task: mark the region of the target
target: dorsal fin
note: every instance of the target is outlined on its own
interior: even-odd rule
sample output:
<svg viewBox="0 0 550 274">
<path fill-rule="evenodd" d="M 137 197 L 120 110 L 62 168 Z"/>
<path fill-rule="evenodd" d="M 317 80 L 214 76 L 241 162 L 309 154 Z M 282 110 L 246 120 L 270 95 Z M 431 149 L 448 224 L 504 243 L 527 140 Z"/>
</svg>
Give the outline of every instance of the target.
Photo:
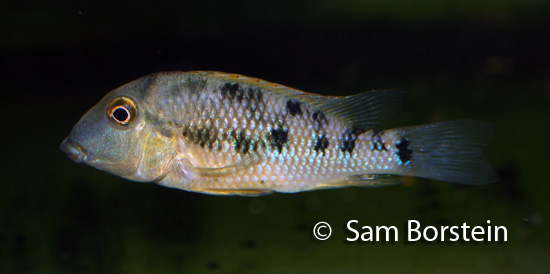
<svg viewBox="0 0 550 274">
<path fill-rule="evenodd" d="M 323 96 L 316 94 L 305 92 L 282 85 L 255 78 L 242 75 L 211 71 L 195 71 L 189 73 L 194 73 L 202 75 L 207 75 L 223 79 L 227 81 L 233 81 L 252 85 L 278 93 L 291 99 L 299 100 L 340 119 L 350 127 L 355 127 L 365 129 L 380 128 L 382 122 L 393 116 L 397 111 L 406 92 L 400 89 L 378 90 L 373 90 L 349 96 Z"/>
<path fill-rule="evenodd" d="M 339 118 L 350 127 L 355 127 L 365 129 L 379 128 L 382 122 L 394 116 L 401 104 L 405 91 L 397 89 L 390 90 L 373 90 L 346 97 L 331 97 L 312 100 L 311 104 L 326 112 L 331 114 Z"/>
</svg>

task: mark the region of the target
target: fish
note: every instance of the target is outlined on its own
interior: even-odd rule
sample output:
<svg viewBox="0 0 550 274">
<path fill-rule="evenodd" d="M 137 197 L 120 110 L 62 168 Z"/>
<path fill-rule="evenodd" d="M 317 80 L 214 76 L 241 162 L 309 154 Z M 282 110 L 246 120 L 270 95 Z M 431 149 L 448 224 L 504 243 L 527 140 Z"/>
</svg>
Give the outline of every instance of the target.
<svg viewBox="0 0 550 274">
<path fill-rule="evenodd" d="M 458 120 L 421 125 L 384 129 L 384 122 L 395 113 L 402 101 L 405 91 L 400 89 L 372 90 L 349 96 L 322 96 L 259 79 L 237 74 L 209 71 L 175 72 L 158 72 L 145 76 L 112 90 L 82 117 L 59 147 L 72 160 L 136 182 L 153 182 L 163 186 L 195 192 L 217 195 L 259 196 L 276 192 L 291 193 L 314 190 L 355 186 L 378 187 L 403 183 L 407 178 L 416 177 L 461 184 L 481 185 L 495 182 L 497 177 L 482 151 L 490 141 L 494 128 L 491 123 L 471 120 Z"/>
</svg>

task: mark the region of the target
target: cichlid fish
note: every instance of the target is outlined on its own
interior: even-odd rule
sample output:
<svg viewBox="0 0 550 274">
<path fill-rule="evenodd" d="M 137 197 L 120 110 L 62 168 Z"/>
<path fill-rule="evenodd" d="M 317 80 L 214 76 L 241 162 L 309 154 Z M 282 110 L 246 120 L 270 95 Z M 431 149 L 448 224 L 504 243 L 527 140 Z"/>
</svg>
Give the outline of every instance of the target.
<svg viewBox="0 0 550 274">
<path fill-rule="evenodd" d="M 164 72 L 142 77 L 110 92 L 81 118 L 61 145 L 61 150 L 74 160 L 128 179 L 141 182 L 155 182 L 164 186 L 211 194 L 252 196 L 276 192 L 297 192 L 317 189 L 356 186 L 379 186 L 400 183 L 402 176 L 413 176 L 464 184 L 483 184 L 495 181 L 495 174 L 482 154 L 482 150 L 489 141 L 492 129 L 491 125 L 485 122 L 461 120 L 432 124 L 380 130 L 380 120 L 388 113 L 393 112 L 404 94 L 403 90 L 376 90 L 345 97 L 325 96 L 304 92 L 281 85 L 241 75 L 216 72 L 195 71 L 191 72 Z"/>
</svg>

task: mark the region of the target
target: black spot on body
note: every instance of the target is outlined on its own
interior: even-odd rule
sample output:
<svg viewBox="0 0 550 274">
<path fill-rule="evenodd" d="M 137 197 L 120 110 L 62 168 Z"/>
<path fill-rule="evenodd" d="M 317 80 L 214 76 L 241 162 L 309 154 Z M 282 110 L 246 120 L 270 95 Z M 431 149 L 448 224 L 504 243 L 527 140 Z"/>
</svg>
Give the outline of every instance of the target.
<svg viewBox="0 0 550 274">
<path fill-rule="evenodd" d="M 410 161 L 412 157 L 412 150 L 409 149 L 410 142 L 407 138 L 403 138 L 396 144 L 397 154 L 399 158 L 402 163 L 406 163 Z"/>
<path fill-rule="evenodd" d="M 312 120 L 315 121 L 316 121 L 319 113 L 318 111 L 314 111 L 311 116 Z"/>
<path fill-rule="evenodd" d="M 355 147 L 355 142 L 358 136 L 365 132 L 365 130 L 363 129 L 353 127 L 353 128 L 346 130 L 346 131 L 343 135 L 343 141 L 341 147 L 340 147 L 343 152 L 347 152 L 352 153 Z"/>
<path fill-rule="evenodd" d="M 248 152 L 250 149 L 251 140 L 250 137 L 246 137 L 242 140 L 241 147 L 241 153 L 244 154 L 248 153 Z"/>
<path fill-rule="evenodd" d="M 231 83 L 228 82 L 226 83 L 220 88 L 220 92 L 222 99 L 226 99 L 227 97 L 228 90 L 231 88 Z"/>
<path fill-rule="evenodd" d="M 326 118 L 325 114 L 321 111 L 313 111 L 311 114 L 311 120 L 314 124 L 316 133 L 317 132 L 320 132 L 323 127 L 328 125 L 328 121 Z"/>
<path fill-rule="evenodd" d="M 326 118 L 325 114 L 321 111 L 314 111 L 312 115 L 312 118 L 314 121 L 318 121 L 320 123 L 327 119 Z"/>
<path fill-rule="evenodd" d="M 268 134 L 267 139 L 270 146 L 270 147 L 274 148 L 280 153 L 281 153 L 283 146 L 288 140 L 288 130 L 287 130 L 280 128 L 273 128 Z"/>
<path fill-rule="evenodd" d="M 182 136 L 186 138 L 195 144 L 197 144 L 202 147 L 206 146 L 209 148 L 213 148 L 217 138 L 217 130 L 210 126 L 193 125 L 191 126 L 184 126 L 182 130 Z"/>
<path fill-rule="evenodd" d="M 202 147 L 204 147 L 207 142 L 207 141 L 209 138 L 209 130 L 206 128 L 202 127 L 198 130 L 199 140 L 199 145 Z"/>
<path fill-rule="evenodd" d="M 344 152 L 349 151 L 347 152 L 352 153 L 353 150 L 355 146 L 355 142 L 353 140 L 345 139 L 342 144 L 341 149 Z"/>
<path fill-rule="evenodd" d="M 250 87 L 249 86 L 246 90 L 246 97 L 250 100 L 254 99 L 254 90 Z"/>
<path fill-rule="evenodd" d="M 248 146 L 245 142 L 245 132 L 241 131 L 239 131 L 239 132 L 236 139 L 236 143 L 235 147 L 237 151 L 238 150 L 244 151 L 244 150 L 248 151 Z"/>
<path fill-rule="evenodd" d="M 258 147 L 257 142 L 253 141 L 251 141 L 249 146 L 249 150 L 254 151 L 256 151 Z"/>
<path fill-rule="evenodd" d="M 372 137 L 371 146 L 371 150 L 382 150 L 387 151 L 387 147 L 386 149 L 384 142 L 381 139 L 381 138 L 385 131 L 373 130 Z"/>
<path fill-rule="evenodd" d="M 238 102 L 242 102 L 243 99 L 245 94 L 244 93 L 242 90 L 238 90 L 236 95 L 236 99 Z"/>
<path fill-rule="evenodd" d="M 288 100 L 286 106 L 287 106 L 288 114 L 292 115 L 290 116 L 300 115 L 302 114 L 301 103 L 297 101 L 293 100 Z"/>
<path fill-rule="evenodd" d="M 260 89 L 257 89 L 255 93 L 255 97 L 259 104 L 262 100 L 263 94 L 263 91 Z"/>
<path fill-rule="evenodd" d="M 199 129 L 198 127 L 197 133 L 199 141 L 199 145 L 202 147 L 204 147 L 206 145 L 210 145 L 210 138 L 211 128 L 204 127 L 200 127 Z"/>
<path fill-rule="evenodd" d="M 236 152 L 242 154 L 246 154 L 251 151 L 256 151 L 259 145 L 259 141 L 255 139 L 251 139 L 250 137 L 246 135 L 245 131 L 240 131 L 230 130 L 229 134 L 223 133 L 222 136 L 228 137 L 221 140 L 226 140 L 232 144 Z"/>
<path fill-rule="evenodd" d="M 191 137 L 194 144 L 198 144 L 200 141 L 200 140 L 202 133 L 198 130 L 196 126 L 191 128 Z"/>
<path fill-rule="evenodd" d="M 230 99 L 234 99 L 236 96 L 237 92 L 239 88 L 239 84 L 236 83 L 231 85 L 230 86 L 228 90 L 228 94 Z M 242 100 L 242 97 L 241 98 Z"/>
<path fill-rule="evenodd" d="M 255 100 L 259 103 L 262 97 L 262 92 L 261 90 L 250 87 L 243 86 L 238 83 L 225 82 L 220 88 L 220 92 L 222 100 L 228 99 L 230 100 L 234 100 L 241 103 L 244 99 L 249 101 Z"/>
<path fill-rule="evenodd" d="M 241 143 L 244 138 L 244 134 L 243 132 L 239 132 L 238 135 L 235 130 L 232 130 L 230 133 L 230 135 L 234 143 L 234 146 L 237 151 L 240 150 L 241 146 Z"/>
<path fill-rule="evenodd" d="M 317 138 L 316 137 L 316 141 L 313 149 L 316 151 L 320 151 L 319 150 L 324 153 L 325 149 L 328 147 L 329 143 L 328 139 L 323 135 Z"/>
</svg>

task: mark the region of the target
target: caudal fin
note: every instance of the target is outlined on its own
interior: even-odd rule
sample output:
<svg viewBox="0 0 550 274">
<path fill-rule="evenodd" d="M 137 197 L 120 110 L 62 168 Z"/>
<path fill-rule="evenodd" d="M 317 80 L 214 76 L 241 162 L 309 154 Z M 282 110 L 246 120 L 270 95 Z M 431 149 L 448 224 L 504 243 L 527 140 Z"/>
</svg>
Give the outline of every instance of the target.
<svg viewBox="0 0 550 274">
<path fill-rule="evenodd" d="M 411 161 L 407 164 L 408 171 L 414 176 L 456 183 L 478 185 L 492 183 L 497 180 L 496 174 L 482 153 L 492 136 L 494 126 L 487 122 L 464 120 L 456 120 L 447 122 L 402 128 L 403 137 L 407 143 L 406 158 Z"/>
</svg>

